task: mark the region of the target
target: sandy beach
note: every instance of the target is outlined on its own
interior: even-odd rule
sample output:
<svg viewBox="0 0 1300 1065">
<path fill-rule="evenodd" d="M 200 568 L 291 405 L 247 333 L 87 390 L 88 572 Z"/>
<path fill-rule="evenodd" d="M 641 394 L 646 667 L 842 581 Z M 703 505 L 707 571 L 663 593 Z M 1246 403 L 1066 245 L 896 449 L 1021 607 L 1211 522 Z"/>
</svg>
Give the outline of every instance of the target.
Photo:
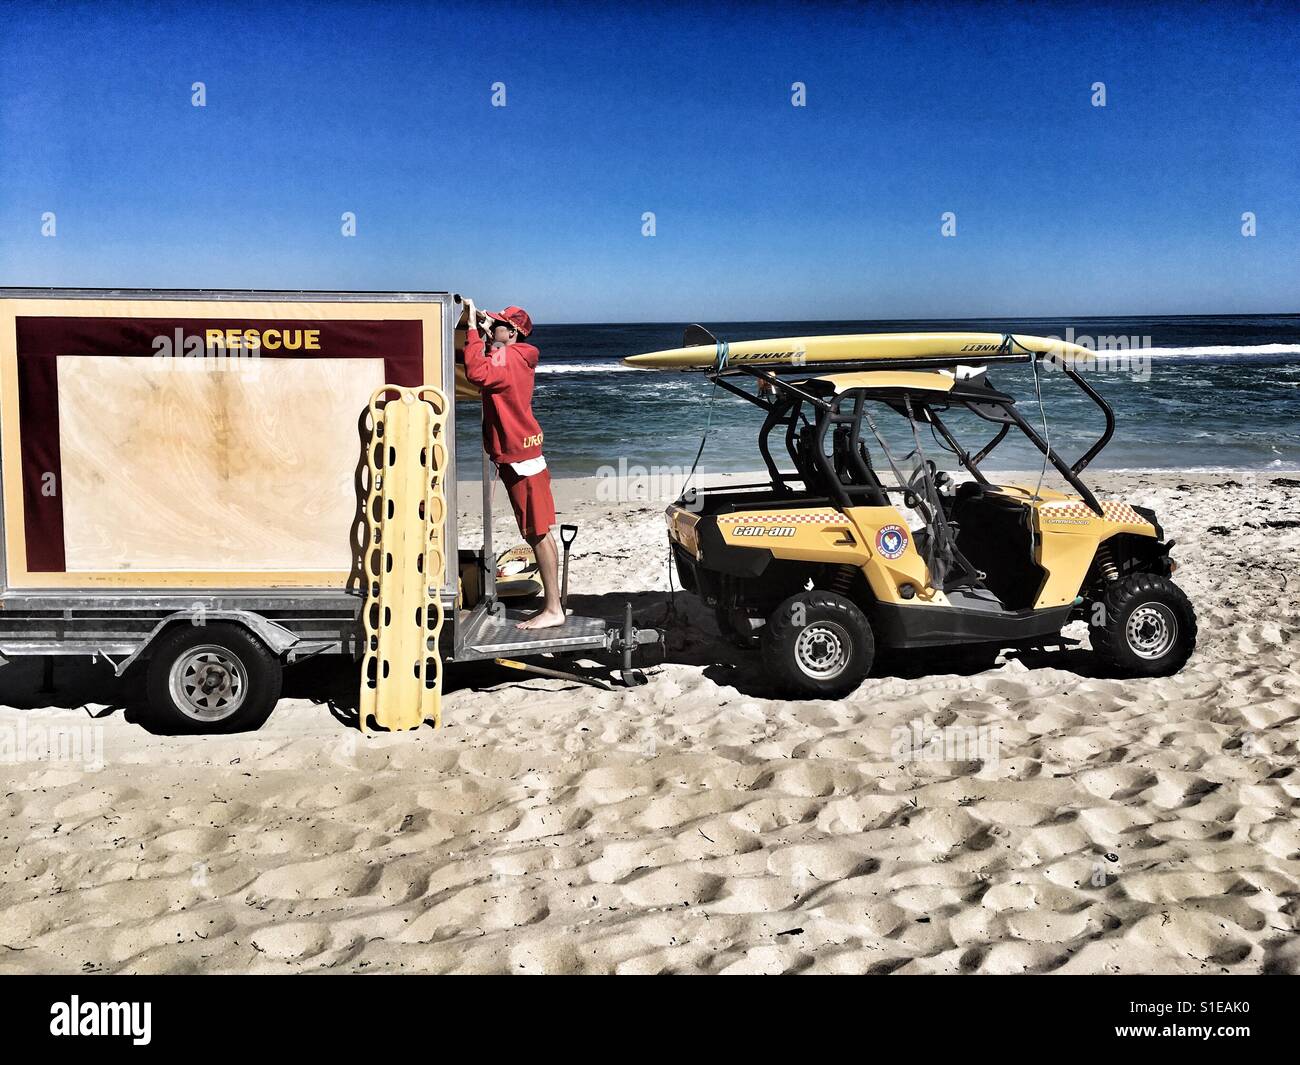
<svg viewBox="0 0 1300 1065">
<path fill-rule="evenodd" d="M 1300 473 L 1094 473 L 1098 495 L 1157 508 L 1200 621 L 1200 643 L 1186 669 L 1170 679 L 1123 681 L 1096 677 L 1085 643 L 1005 656 L 995 668 L 963 676 L 913 662 L 872 678 L 843 702 L 766 699 L 758 656 L 722 641 L 708 612 L 680 592 L 670 601 L 662 501 L 602 501 L 592 482 L 556 482 L 560 519 L 581 525 L 572 563 L 573 609 L 616 616 L 629 598 L 642 625 L 671 623 L 665 656 L 650 656 L 646 686 L 616 693 L 479 666 L 448 671 L 442 730 L 366 738 L 341 722 L 356 701 L 356 668 L 344 662 L 296 665 L 286 676 L 286 696 L 260 733 L 200 739 L 152 735 L 138 720 L 138 685 L 115 681 L 107 665 L 61 664 L 53 693 L 40 694 L 40 663 L 14 663 L 0 670 L 0 972 L 833 972 L 1300 973 L 1300 672 Z M 496 530 L 501 547 L 513 542 L 502 499 Z"/>
</svg>

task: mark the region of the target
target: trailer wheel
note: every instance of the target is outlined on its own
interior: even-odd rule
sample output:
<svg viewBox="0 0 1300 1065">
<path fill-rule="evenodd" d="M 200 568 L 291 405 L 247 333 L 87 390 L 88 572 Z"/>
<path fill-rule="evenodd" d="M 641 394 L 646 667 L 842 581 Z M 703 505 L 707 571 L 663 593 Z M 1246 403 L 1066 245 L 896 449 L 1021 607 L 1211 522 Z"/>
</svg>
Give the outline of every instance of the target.
<svg viewBox="0 0 1300 1065">
<path fill-rule="evenodd" d="M 1163 676 L 1175 673 L 1185 664 L 1195 647 L 1197 626 L 1193 607 L 1181 589 L 1166 577 L 1140 572 L 1108 586 L 1099 601 L 1102 607 L 1100 624 L 1090 624 L 1090 637 L 1094 653 L 1110 669 L 1124 676 Z"/>
<path fill-rule="evenodd" d="M 191 733 L 227 733 L 256 729 L 263 723 L 279 699 L 282 682 L 281 662 L 266 646 L 241 627 L 224 622 L 200 626 L 181 625 L 163 635 L 151 650 L 146 682 L 149 707 L 158 724 L 173 731 Z"/>
<path fill-rule="evenodd" d="M 825 591 L 808 591 L 791 596 L 775 610 L 762 630 L 761 637 L 764 663 L 772 678 L 782 690 L 822 698 L 838 698 L 855 690 L 870 671 L 875 652 L 874 636 L 867 618 L 861 609 L 845 596 Z"/>
</svg>

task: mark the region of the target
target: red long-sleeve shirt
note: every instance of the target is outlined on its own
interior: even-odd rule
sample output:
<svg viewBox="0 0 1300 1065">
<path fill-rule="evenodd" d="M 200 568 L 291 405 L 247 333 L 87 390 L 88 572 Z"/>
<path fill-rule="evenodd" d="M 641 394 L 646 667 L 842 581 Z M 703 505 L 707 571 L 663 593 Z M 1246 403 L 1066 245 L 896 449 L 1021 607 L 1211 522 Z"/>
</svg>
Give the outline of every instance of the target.
<svg viewBox="0 0 1300 1065">
<path fill-rule="evenodd" d="M 485 353 L 485 340 L 476 329 L 470 328 L 464 350 L 466 377 L 482 390 L 484 444 L 490 458 L 497 463 L 521 462 L 542 455 L 543 433 L 531 409 L 534 386 L 534 372 L 540 354 L 537 348 L 525 342 L 517 342 Z"/>
</svg>

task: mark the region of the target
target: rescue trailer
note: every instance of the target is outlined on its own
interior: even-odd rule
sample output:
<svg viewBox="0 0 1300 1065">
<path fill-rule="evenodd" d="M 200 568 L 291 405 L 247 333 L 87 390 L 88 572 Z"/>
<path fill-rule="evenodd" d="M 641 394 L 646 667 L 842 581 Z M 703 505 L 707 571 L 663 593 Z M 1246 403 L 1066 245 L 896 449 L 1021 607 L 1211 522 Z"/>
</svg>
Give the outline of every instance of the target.
<svg viewBox="0 0 1300 1065">
<path fill-rule="evenodd" d="M 559 628 L 521 632 L 498 587 L 491 518 L 492 466 L 483 454 L 481 547 L 460 548 L 455 432 L 458 408 L 476 418 L 477 393 L 456 369 L 461 299 L 445 291 L 397 293 L 0 289 L 0 662 L 24 656 L 90 655 L 110 661 L 117 674 L 145 669 L 150 709 L 166 726 L 187 730 L 228 731 L 258 727 L 279 699 L 283 665 L 324 654 L 348 654 L 361 662 L 359 723 L 403 728 L 439 720 L 440 664 L 489 659 L 546 672 L 535 657 L 618 652 L 621 680 L 633 682 L 632 650 L 658 636 L 632 626 L 630 606 L 620 623 L 573 615 Z"/>
</svg>

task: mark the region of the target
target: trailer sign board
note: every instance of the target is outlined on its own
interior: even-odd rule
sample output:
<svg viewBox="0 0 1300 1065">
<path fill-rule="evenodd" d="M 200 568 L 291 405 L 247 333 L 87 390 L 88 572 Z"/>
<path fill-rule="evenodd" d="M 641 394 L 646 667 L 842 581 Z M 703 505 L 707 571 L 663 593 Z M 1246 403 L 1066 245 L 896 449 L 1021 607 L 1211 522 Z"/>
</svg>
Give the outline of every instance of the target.
<svg viewBox="0 0 1300 1065">
<path fill-rule="evenodd" d="M 451 378 L 454 314 L 447 294 L 393 295 L 119 292 L 3 291 L 0 295 L 0 379 L 6 580 L 7 588 L 317 588 L 344 591 L 356 572 L 353 534 L 361 505 L 355 484 L 360 450 L 358 423 L 374 390 L 383 384 L 440 386 Z"/>
</svg>

